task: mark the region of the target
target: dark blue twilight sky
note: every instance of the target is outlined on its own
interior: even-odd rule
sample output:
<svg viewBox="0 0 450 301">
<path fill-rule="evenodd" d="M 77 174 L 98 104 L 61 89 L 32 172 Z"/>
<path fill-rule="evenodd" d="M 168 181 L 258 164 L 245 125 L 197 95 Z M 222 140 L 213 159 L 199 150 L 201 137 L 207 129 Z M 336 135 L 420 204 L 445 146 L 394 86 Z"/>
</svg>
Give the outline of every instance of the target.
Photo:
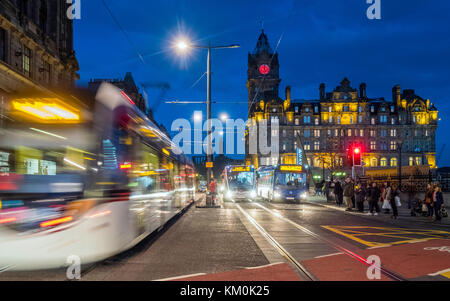
<svg viewBox="0 0 450 301">
<path fill-rule="evenodd" d="M 206 71 L 206 52 L 196 51 L 188 57 L 182 58 L 174 54 L 170 48 L 172 40 L 182 33 L 199 43 L 226 44 L 240 44 L 241 48 L 214 51 L 212 58 L 213 67 L 212 96 L 214 101 L 235 103 L 213 105 L 213 117 L 225 111 L 233 118 L 247 118 L 247 104 L 234 102 L 247 102 L 246 78 L 247 52 L 253 50 L 261 30 L 261 19 L 272 48 L 278 47 L 281 83 L 280 96 L 284 97 L 284 86 L 291 85 L 293 99 L 317 99 L 320 82 L 326 83 L 327 92 L 336 87 L 345 75 L 356 88 L 362 82 L 366 82 L 368 97 L 384 97 L 391 100 L 391 89 L 396 84 L 416 90 L 417 94 L 435 103 L 440 112 L 441 119 L 437 135 L 437 153 L 450 137 L 448 116 L 450 112 L 450 0 L 381 0 L 382 9 L 381 20 L 370 20 L 366 18 L 367 0 L 223 0 L 150 0 L 104 0 L 126 33 L 129 39 L 123 34 L 100 0 L 81 0 L 81 19 L 74 22 L 74 43 L 81 70 L 79 85 L 86 85 L 90 78 L 122 78 L 127 71 L 133 72 L 137 84 L 149 84 L 170 83 L 170 88 L 154 116 L 170 130 L 171 120 L 178 118 L 191 119 L 194 110 L 204 109 L 205 105 L 195 104 L 164 104 L 168 100 L 202 101 L 206 99 L 206 77 L 193 87 L 194 82 Z M 155 88 L 148 88 L 150 107 L 160 96 L 160 91 Z M 440 166 L 450 165 L 450 144 L 441 157 Z M 142 54 L 144 62 L 138 58 L 137 52 Z"/>
</svg>

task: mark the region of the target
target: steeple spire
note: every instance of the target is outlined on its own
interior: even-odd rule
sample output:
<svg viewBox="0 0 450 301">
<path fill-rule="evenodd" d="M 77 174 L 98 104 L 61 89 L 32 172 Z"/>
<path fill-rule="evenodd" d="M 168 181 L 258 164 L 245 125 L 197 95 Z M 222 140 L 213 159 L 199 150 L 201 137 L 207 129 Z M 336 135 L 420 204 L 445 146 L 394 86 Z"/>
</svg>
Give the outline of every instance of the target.
<svg viewBox="0 0 450 301">
<path fill-rule="evenodd" d="M 268 41 L 268 38 L 264 31 L 263 27 L 261 30 L 261 33 L 259 37 L 255 48 L 253 52 L 253 54 L 259 54 L 265 51 L 269 54 L 273 54 L 273 52 Z"/>
</svg>

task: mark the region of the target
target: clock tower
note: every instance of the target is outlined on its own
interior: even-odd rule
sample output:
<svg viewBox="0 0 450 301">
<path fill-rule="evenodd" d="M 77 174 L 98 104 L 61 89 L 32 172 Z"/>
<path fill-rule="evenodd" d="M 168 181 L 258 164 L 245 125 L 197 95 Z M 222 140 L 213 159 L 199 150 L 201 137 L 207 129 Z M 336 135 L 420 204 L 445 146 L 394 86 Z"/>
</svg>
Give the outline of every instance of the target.
<svg viewBox="0 0 450 301">
<path fill-rule="evenodd" d="M 248 102 L 249 116 L 262 99 L 265 103 L 273 100 L 277 101 L 281 101 L 278 92 L 281 79 L 279 77 L 279 70 L 278 53 L 274 53 L 270 46 L 266 35 L 263 29 L 259 37 L 254 51 L 248 54 L 248 79 L 247 83 L 248 93 Z"/>
</svg>

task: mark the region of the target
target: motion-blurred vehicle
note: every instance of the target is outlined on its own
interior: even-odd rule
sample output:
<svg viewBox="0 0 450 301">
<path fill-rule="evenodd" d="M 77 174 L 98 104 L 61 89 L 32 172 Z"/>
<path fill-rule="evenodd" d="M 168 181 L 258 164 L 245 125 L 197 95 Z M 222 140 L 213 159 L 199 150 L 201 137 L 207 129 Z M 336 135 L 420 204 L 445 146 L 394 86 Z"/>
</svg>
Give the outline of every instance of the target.
<svg viewBox="0 0 450 301">
<path fill-rule="evenodd" d="M 124 92 L 113 86 L 104 83 L 90 102 L 72 95 L 66 97 L 48 96 L 19 96 L 10 100 L 9 105 L 4 112 L 3 126 L 0 130 L 0 270 L 27 270 L 66 267 L 69 256 L 78 256 L 83 264 L 102 260 L 130 248 L 185 209 L 194 199 L 194 172 L 193 165 L 158 127 L 141 112 Z"/>
<path fill-rule="evenodd" d="M 255 199 L 257 197 L 255 188 L 255 171 L 253 167 L 249 166 L 234 165 L 230 165 L 225 167 L 222 173 L 222 184 L 220 189 L 221 191 L 223 200 L 228 201 L 251 200 Z"/>
<path fill-rule="evenodd" d="M 306 199 L 308 191 L 307 190 L 306 180 L 307 180 L 306 174 L 301 165 L 279 165 L 275 166 L 268 166 L 262 167 L 257 170 L 257 195 L 270 201 L 276 201 L 299 202 L 303 199 Z"/>
</svg>

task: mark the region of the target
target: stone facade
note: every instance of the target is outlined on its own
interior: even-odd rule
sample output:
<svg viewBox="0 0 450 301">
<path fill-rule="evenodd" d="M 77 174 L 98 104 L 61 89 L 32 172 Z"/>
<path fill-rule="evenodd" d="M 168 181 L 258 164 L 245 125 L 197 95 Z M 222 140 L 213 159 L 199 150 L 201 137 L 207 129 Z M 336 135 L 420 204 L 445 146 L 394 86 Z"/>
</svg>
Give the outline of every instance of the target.
<svg viewBox="0 0 450 301">
<path fill-rule="evenodd" d="M 365 83 L 360 84 L 359 89 L 352 88 L 349 80 L 345 77 L 338 87 L 327 93 L 325 84 L 319 84 L 318 98 L 314 100 L 291 100 L 291 91 L 289 85 L 286 89 L 285 99 L 281 99 L 278 94 L 278 88 L 280 81 L 278 73 L 278 55 L 270 50 L 267 38 L 263 31 L 258 40 L 257 49 L 249 55 L 248 87 L 249 91 L 249 118 L 254 122 L 267 121 L 271 133 L 270 127 L 275 121 L 279 126 L 279 149 L 279 156 L 264 156 L 259 152 L 255 155 L 248 154 L 248 140 L 247 147 L 246 164 L 258 166 L 276 164 L 296 164 L 296 148 L 303 150 L 304 165 L 310 166 L 314 174 L 318 174 L 350 170 L 347 160 L 348 151 L 353 143 L 361 147 L 364 168 L 377 169 L 398 167 L 401 147 L 401 165 L 428 165 L 435 169 L 435 156 L 436 152 L 435 133 L 437 128 L 438 112 L 436 108 L 430 101 L 415 94 L 414 90 L 402 90 L 398 84 L 392 88 L 392 101 L 381 98 L 369 98 L 366 91 L 367 87 Z M 268 66 L 276 69 L 267 73 L 268 82 L 259 70 L 260 66 L 271 63 L 271 58 L 277 63 Z M 261 70 L 267 72 L 267 68 Z"/>
<path fill-rule="evenodd" d="M 0 5 L 0 94 L 4 97 L 20 91 L 32 89 L 47 92 L 55 89 L 60 90 L 73 87 L 75 82 L 80 77 L 77 73 L 79 68 L 73 48 L 73 22 L 65 16 L 68 5 L 65 0 L 1 0 Z"/>
</svg>

